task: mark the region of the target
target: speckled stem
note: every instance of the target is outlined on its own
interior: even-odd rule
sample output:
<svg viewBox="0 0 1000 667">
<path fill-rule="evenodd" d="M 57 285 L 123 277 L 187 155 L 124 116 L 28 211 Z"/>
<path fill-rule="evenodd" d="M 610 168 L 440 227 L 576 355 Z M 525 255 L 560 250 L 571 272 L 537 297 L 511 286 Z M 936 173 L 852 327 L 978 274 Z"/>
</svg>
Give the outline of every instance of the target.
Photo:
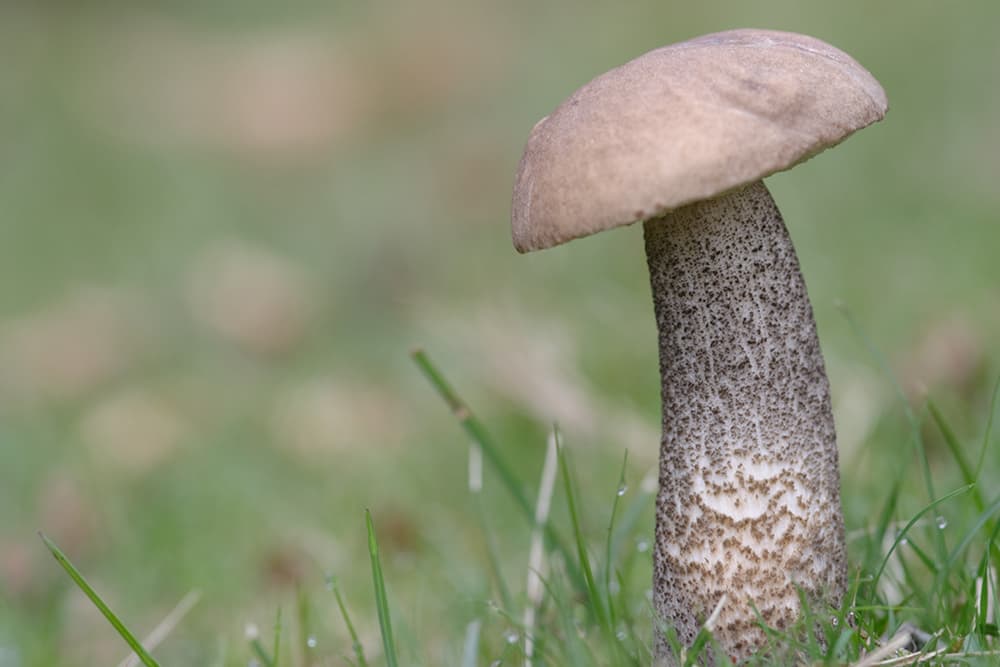
<svg viewBox="0 0 1000 667">
<path fill-rule="evenodd" d="M 761 181 L 715 199 L 691 205 L 645 223 L 645 241 L 659 335 L 663 417 L 654 565 L 654 607 L 663 622 L 675 629 L 681 642 L 690 646 L 701 626 L 725 597 L 714 625 L 714 637 L 732 658 L 743 659 L 763 643 L 764 635 L 757 627 L 751 599 L 770 626 L 784 627 L 795 621 L 799 612 L 798 585 L 815 601 L 839 605 L 846 588 L 846 558 L 839 488 L 838 460 L 828 385 L 812 312 L 794 250 L 778 209 Z M 656 652 L 660 664 L 670 664 L 666 643 L 658 632 Z"/>
</svg>

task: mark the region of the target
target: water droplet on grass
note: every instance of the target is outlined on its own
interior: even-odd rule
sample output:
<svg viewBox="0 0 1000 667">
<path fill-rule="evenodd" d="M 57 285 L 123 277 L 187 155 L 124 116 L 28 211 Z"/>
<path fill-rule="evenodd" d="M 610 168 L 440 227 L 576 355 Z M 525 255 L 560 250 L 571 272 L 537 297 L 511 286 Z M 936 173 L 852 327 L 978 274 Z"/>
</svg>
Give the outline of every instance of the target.
<svg viewBox="0 0 1000 667">
<path fill-rule="evenodd" d="M 514 630 L 510 630 L 505 633 L 505 641 L 509 644 L 513 644 L 517 643 L 520 637 L 518 632 Z"/>
<path fill-rule="evenodd" d="M 948 523 L 947 519 L 943 516 L 938 516 L 935 521 L 937 528 L 941 530 L 945 529 L 947 527 Z"/>
<path fill-rule="evenodd" d="M 625 484 L 623 484 L 618 487 L 617 492 L 617 496 L 622 497 L 620 496 L 624 496 L 628 489 L 628 486 Z"/>
<path fill-rule="evenodd" d="M 636 547 L 640 553 L 644 553 L 649 550 L 649 543 L 645 540 L 638 540 Z"/>
<path fill-rule="evenodd" d="M 318 642 L 315 636 L 309 635 L 306 640 L 306 646 L 311 649 L 316 648 Z"/>
</svg>

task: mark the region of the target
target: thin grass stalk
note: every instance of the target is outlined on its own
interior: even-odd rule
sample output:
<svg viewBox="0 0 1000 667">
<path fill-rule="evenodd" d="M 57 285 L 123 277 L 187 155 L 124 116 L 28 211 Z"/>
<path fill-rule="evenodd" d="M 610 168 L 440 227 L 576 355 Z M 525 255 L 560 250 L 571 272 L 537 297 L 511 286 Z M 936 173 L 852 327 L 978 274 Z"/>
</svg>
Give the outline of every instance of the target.
<svg viewBox="0 0 1000 667">
<path fill-rule="evenodd" d="M 163 619 L 141 642 L 149 651 L 155 650 L 172 632 L 201 599 L 201 591 L 194 590 L 187 593 Z M 141 659 L 133 652 L 120 662 L 118 667 L 137 667 Z"/>
<path fill-rule="evenodd" d="M 559 453 L 559 463 L 563 479 L 569 513 L 576 543 L 580 567 L 587 585 L 587 594 L 591 608 L 598 625 L 605 637 L 609 649 L 617 658 L 620 649 L 613 629 L 610 625 L 604 601 L 596 584 L 580 522 L 574 483 L 564 447 L 561 445 L 559 435 L 557 430 L 556 437 Z"/>
<path fill-rule="evenodd" d="M 479 639 L 482 622 L 479 618 L 467 623 L 462 655 L 461 667 L 476 667 L 479 648 Z"/>
<path fill-rule="evenodd" d="M 370 511 L 366 509 L 365 513 L 368 538 L 368 544 L 376 602 L 377 613 L 386 659 L 387 667 L 398 667 L 398 660 L 393 635 L 387 594 L 379 554 L 379 550 L 373 522 Z"/>
<path fill-rule="evenodd" d="M 130 647 L 146 667 L 159 667 L 159 663 L 154 659 L 134 635 L 114 613 L 94 589 L 89 584 L 69 559 L 58 547 L 54 542 L 43 533 L 39 532 L 40 537 L 55 559 L 80 589 L 91 601 Z"/>
<path fill-rule="evenodd" d="M 896 534 L 891 546 L 885 555 L 880 566 L 873 579 L 873 586 L 877 584 L 890 558 L 902 540 L 907 536 L 908 532 L 912 527 L 922 516 L 942 503 L 971 489 L 972 485 L 966 485 L 952 491 L 927 505 L 909 520 L 901 531 Z"/>
<path fill-rule="evenodd" d="M 985 511 L 980 514 L 970 530 L 968 530 L 961 541 L 951 552 L 948 556 L 935 581 L 934 590 L 937 591 L 944 581 L 965 550 L 973 541 L 977 533 L 985 526 L 992 516 L 1000 510 L 1000 497 L 999 497 L 989 505 Z"/>
<path fill-rule="evenodd" d="M 627 491 L 626 476 L 628 457 L 627 449 L 624 453 L 617 487 L 614 496 L 611 513 L 607 530 L 604 571 L 604 582 L 608 605 L 609 622 L 612 628 L 617 628 L 617 616 L 613 597 L 611 584 L 612 580 L 613 544 L 614 527 L 618 509 L 621 499 Z"/>
<path fill-rule="evenodd" d="M 531 525 L 534 521 L 533 509 L 525 491 L 513 470 L 500 454 L 500 448 L 483 425 L 448 382 L 441 371 L 432 363 L 425 351 L 416 349 L 411 352 L 411 358 L 446 403 L 470 439 L 479 444 L 485 457 L 497 473 L 502 483 L 515 500 L 515 504 Z M 553 549 L 561 553 L 564 559 L 569 576 L 579 591 L 586 591 L 586 586 L 581 573 L 572 560 L 570 550 L 550 522 L 545 529 L 546 537 Z"/>
<path fill-rule="evenodd" d="M 352 642 L 352 649 L 359 667 L 369 667 L 368 663 L 365 656 L 363 646 L 360 640 L 357 632 L 348 612 L 339 589 L 336 578 L 330 576 L 328 579 L 329 586 L 333 593 Z"/>
<path fill-rule="evenodd" d="M 535 513 L 535 527 L 532 531 L 526 587 L 526 604 L 523 617 L 524 639 L 524 667 L 532 667 L 532 660 L 534 653 L 534 627 L 536 615 L 541 602 L 543 588 L 541 579 L 544 571 L 544 529 L 548 522 L 556 476 L 558 452 L 556 430 L 548 438 L 545 458 L 539 485 L 538 498 Z"/>
<path fill-rule="evenodd" d="M 929 461 L 921 432 L 919 421 L 913 411 L 902 387 L 883 354 L 857 322 L 848 308 L 843 304 L 838 304 L 839 308 L 855 334 L 863 343 L 883 374 L 890 383 L 909 424 L 914 447 L 919 461 L 928 499 L 931 503 L 937 499 L 934 487 Z M 935 545 L 939 556 L 943 558 L 947 555 L 947 548 L 944 541 L 944 537 L 940 532 L 935 534 Z"/>
<path fill-rule="evenodd" d="M 473 440 L 469 446 L 468 471 L 468 486 L 473 506 L 479 520 L 484 539 L 489 566 L 504 608 L 509 610 L 513 608 L 512 598 L 502 572 L 500 561 L 499 551 L 488 521 L 488 516 L 482 501 L 483 478 L 482 471 L 482 451 L 480 445 Z"/>
<path fill-rule="evenodd" d="M 276 614 L 274 628 L 272 648 L 273 662 L 273 667 L 279 667 L 280 659 L 280 650 L 281 646 L 280 641 L 282 630 L 282 611 L 280 605 L 277 609 Z"/>
<path fill-rule="evenodd" d="M 310 609 L 309 598 L 302 586 L 298 585 L 296 592 L 296 624 L 298 631 L 298 649 L 300 656 L 300 664 L 307 667 L 311 662 L 309 655 L 311 650 L 310 641 L 311 634 Z"/>
</svg>

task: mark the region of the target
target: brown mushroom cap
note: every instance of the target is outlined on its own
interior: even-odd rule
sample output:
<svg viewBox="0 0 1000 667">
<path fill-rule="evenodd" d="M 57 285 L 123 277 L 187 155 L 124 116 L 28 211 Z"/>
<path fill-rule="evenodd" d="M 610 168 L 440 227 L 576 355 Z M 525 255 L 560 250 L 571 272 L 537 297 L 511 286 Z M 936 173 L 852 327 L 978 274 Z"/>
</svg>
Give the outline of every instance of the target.
<svg viewBox="0 0 1000 667">
<path fill-rule="evenodd" d="M 853 132 L 883 118 L 888 106 L 884 91 L 868 71 L 847 54 L 815 38 L 787 32 L 745 29 L 712 34 L 654 50 L 588 82 L 533 128 L 518 169 L 513 196 L 512 233 L 515 247 L 521 252 L 546 248 L 611 228 L 659 216 L 681 206 L 718 195 L 790 167 L 842 141 Z"/>
</svg>

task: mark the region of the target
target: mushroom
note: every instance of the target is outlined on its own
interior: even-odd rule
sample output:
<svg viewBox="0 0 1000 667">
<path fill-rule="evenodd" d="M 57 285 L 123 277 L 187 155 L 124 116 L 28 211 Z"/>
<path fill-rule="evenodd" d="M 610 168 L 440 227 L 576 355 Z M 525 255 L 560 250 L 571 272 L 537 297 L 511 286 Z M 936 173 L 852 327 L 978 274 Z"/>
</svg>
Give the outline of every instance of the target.
<svg viewBox="0 0 1000 667">
<path fill-rule="evenodd" d="M 655 652 L 659 664 L 671 661 L 662 627 L 672 627 L 682 644 L 689 645 L 710 616 L 715 639 L 727 656 L 740 661 L 766 641 L 754 608 L 771 627 L 787 628 L 800 617 L 800 590 L 812 604 L 839 606 L 846 591 L 846 558 L 836 443 L 827 379 L 810 304 L 795 252 L 780 214 L 761 179 L 802 162 L 884 116 L 887 109 L 885 93 L 871 74 L 845 53 L 815 38 L 784 32 L 744 29 L 712 34 L 654 50 L 588 82 L 533 128 L 519 166 L 513 197 L 512 237 L 520 253 L 544 248 L 641 220 L 658 331 L 663 413 L 653 579 L 654 609 L 659 618 Z"/>
</svg>

